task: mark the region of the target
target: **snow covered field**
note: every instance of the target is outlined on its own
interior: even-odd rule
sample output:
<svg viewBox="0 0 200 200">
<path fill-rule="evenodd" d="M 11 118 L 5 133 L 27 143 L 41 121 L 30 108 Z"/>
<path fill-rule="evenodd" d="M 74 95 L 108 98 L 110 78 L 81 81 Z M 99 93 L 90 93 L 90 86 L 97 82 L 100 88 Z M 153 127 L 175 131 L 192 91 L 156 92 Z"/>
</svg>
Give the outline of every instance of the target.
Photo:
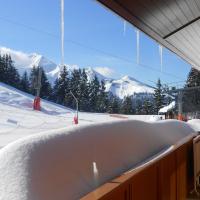
<svg viewBox="0 0 200 200">
<path fill-rule="evenodd" d="M 187 141 L 196 135 L 195 131 L 187 123 L 175 120 L 164 120 L 152 123 L 134 120 L 122 120 L 119 122 L 112 122 L 82 126 L 71 127 L 65 130 L 50 131 L 44 134 L 38 134 L 22 138 L 8 145 L 0 150 L 0 199 L 3 200 L 61 200 L 75 200 L 79 199 L 99 186 L 118 176 L 123 173 L 140 166 L 158 156 L 176 147 L 176 145 Z"/>
<path fill-rule="evenodd" d="M 189 123 L 182 122 L 175 120 L 165 120 L 159 121 L 160 116 L 113 115 L 107 114 L 87 113 L 79 112 L 79 125 L 73 124 L 74 110 L 46 101 L 42 100 L 42 111 L 33 111 L 32 104 L 34 97 L 4 84 L 0 83 L 0 172 L 0 199 L 15 200 L 50 200 L 78 199 L 92 190 L 111 179 L 160 153 L 164 150 L 168 149 L 172 147 L 181 140 L 192 137 L 197 134 L 195 131 L 199 126 L 194 129 L 192 127 L 200 123 L 198 119 Z"/>
<path fill-rule="evenodd" d="M 46 101 L 42 100 L 42 111 L 33 111 L 32 106 L 33 101 L 34 97 L 33 96 L 20 91 L 0 82 L 0 148 L 1 148 L 9 143 L 18 139 L 29 135 L 48 131 L 49 130 L 53 130 L 67 128 L 71 126 L 75 126 L 73 120 L 74 115 L 74 111 L 65 107 Z M 124 120 L 131 119 L 135 119 L 147 121 L 153 117 L 149 116 L 129 116 L 115 115 L 92 113 L 88 113 L 81 112 L 79 115 L 79 123 L 80 125 L 84 124 L 99 123 L 108 121 L 112 121 L 124 119 Z"/>
</svg>

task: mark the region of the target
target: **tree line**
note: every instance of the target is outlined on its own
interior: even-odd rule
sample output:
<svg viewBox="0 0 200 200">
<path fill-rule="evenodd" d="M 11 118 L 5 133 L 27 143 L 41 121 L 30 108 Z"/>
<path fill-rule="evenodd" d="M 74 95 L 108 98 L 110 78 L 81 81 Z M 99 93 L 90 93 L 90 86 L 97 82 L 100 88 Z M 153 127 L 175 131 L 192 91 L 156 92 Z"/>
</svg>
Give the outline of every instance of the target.
<svg viewBox="0 0 200 200">
<path fill-rule="evenodd" d="M 159 79 L 156 87 L 155 92 L 151 98 L 149 96 L 141 99 L 139 98 L 134 101 L 133 96 L 127 96 L 122 100 L 115 96 L 110 93 L 106 92 L 105 83 L 104 81 L 99 81 L 96 76 L 89 82 L 85 69 L 75 69 L 72 71 L 68 71 L 64 65 L 58 78 L 56 79 L 54 84 L 52 86 L 50 83 L 43 68 L 39 66 L 34 66 L 29 74 L 25 71 L 21 77 L 18 72 L 18 71 L 15 67 L 10 55 L 0 55 L 0 82 L 3 82 L 32 95 L 36 95 L 35 83 L 35 79 L 38 75 L 39 67 L 41 71 L 41 82 L 40 97 L 47 100 L 52 101 L 61 105 L 75 109 L 76 108 L 76 104 L 71 93 L 78 99 L 79 107 L 79 111 L 95 112 L 99 112 L 101 113 L 106 112 L 110 113 L 133 114 L 157 114 L 160 108 L 167 104 L 160 80 Z"/>
</svg>

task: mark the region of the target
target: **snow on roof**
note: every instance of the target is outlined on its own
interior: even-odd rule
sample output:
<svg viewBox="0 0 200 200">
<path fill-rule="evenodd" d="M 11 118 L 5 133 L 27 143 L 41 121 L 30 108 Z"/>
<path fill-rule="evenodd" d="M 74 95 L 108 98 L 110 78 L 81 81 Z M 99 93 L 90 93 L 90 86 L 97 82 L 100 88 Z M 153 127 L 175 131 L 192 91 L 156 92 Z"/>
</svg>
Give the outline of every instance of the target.
<svg viewBox="0 0 200 200">
<path fill-rule="evenodd" d="M 175 101 L 172 102 L 168 105 L 164 107 L 159 110 L 159 113 L 168 113 L 166 112 L 170 111 L 175 108 Z"/>
<path fill-rule="evenodd" d="M 190 136 L 194 131 L 187 123 L 174 120 L 165 120 L 158 122 L 150 123 L 134 120 L 128 121 L 124 121 L 113 122 L 83 126 L 72 127 L 67 130 L 63 129 L 55 132 L 44 133 L 26 137 L 10 144 L 0 150 L 0 199 L 13 200 L 55 200 L 78 199 L 102 184 L 137 165 L 154 155 L 169 147 L 185 137 Z"/>
</svg>

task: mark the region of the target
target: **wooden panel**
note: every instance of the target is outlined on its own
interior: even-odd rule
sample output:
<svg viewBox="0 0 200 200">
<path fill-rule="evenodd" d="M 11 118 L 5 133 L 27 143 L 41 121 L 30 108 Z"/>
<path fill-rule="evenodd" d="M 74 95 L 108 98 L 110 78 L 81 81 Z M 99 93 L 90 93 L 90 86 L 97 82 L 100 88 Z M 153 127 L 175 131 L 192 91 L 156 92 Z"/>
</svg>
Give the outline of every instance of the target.
<svg viewBox="0 0 200 200">
<path fill-rule="evenodd" d="M 180 200 L 185 200 L 187 196 L 187 145 L 185 145 L 177 149 L 176 153 L 177 175 L 177 199 Z"/>
<path fill-rule="evenodd" d="M 129 184 L 127 183 L 128 184 L 124 184 L 120 187 L 116 188 L 113 192 L 109 193 L 102 198 L 100 199 L 105 200 L 131 200 L 130 195 Z"/>
<path fill-rule="evenodd" d="M 158 184 L 159 190 L 159 200 L 176 200 L 176 156 L 175 152 L 173 152 L 167 156 L 159 162 L 159 180 Z"/>
<path fill-rule="evenodd" d="M 193 182 L 194 174 L 193 159 L 193 142 L 192 140 L 188 143 L 187 148 L 187 192 L 189 195 L 189 191 L 190 193 L 193 189 Z"/>
<path fill-rule="evenodd" d="M 193 177 L 193 144 L 192 140 L 191 140 L 179 147 L 178 149 L 174 150 L 161 159 L 157 160 L 152 164 L 146 167 L 139 172 L 130 175 L 130 173 L 124 174 L 114 180 L 104 185 L 82 198 L 82 200 L 92 200 L 96 199 L 105 200 L 185 200 L 188 193 L 192 189 Z"/>
<path fill-rule="evenodd" d="M 158 178 L 157 175 L 157 166 L 155 163 L 154 165 L 144 170 L 135 176 L 132 182 L 132 193 L 131 191 L 133 198 L 131 199 L 136 200 L 157 200 L 158 198 L 158 193 L 157 188 L 158 190 L 157 183 Z"/>
</svg>

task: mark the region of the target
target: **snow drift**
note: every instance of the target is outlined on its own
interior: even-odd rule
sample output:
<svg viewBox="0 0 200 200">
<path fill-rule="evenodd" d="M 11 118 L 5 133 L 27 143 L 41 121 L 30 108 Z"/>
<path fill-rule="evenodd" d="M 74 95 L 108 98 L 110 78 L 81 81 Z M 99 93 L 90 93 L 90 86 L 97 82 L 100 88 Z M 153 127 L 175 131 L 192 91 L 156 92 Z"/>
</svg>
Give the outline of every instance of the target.
<svg viewBox="0 0 200 200">
<path fill-rule="evenodd" d="M 0 152 L 0 200 L 55 200 L 78 199 L 95 188 L 122 173 L 130 169 L 175 143 L 195 132 L 187 123 L 173 120 L 162 121 L 153 123 L 148 123 L 140 121 L 133 121 L 122 121 L 82 126 L 72 127 L 67 130 L 63 129 L 56 132 L 46 133 L 36 135 L 21 139 L 6 146 Z"/>
<path fill-rule="evenodd" d="M 200 119 L 190 119 L 192 120 L 188 120 L 187 122 L 196 132 L 200 132 Z"/>
</svg>

